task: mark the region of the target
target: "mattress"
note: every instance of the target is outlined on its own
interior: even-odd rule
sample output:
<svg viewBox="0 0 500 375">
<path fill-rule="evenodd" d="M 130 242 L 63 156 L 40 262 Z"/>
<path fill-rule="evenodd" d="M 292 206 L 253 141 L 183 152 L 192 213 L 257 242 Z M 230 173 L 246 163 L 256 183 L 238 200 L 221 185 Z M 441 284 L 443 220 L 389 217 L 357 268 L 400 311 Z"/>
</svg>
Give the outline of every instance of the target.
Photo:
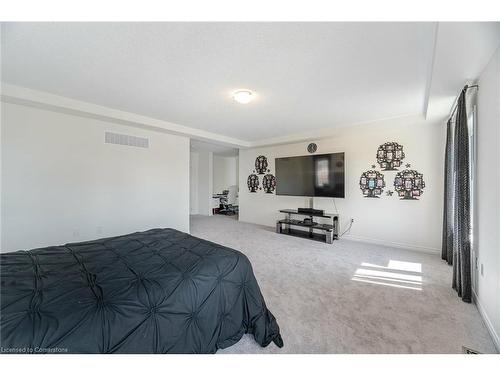
<svg viewBox="0 0 500 375">
<path fill-rule="evenodd" d="M 0 342 L 3 353 L 213 353 L 236 343 L 246 333 L 252 334 L 258 344 L 264 347 L 273 342 L 281 348 L 283 343 L 275 317 L 267 308 L 248 258 L 238 251 L 171 229 L 154 229 L 143 232 L 92 241 L 0 254 L 0 261 Z"/>
</svg>

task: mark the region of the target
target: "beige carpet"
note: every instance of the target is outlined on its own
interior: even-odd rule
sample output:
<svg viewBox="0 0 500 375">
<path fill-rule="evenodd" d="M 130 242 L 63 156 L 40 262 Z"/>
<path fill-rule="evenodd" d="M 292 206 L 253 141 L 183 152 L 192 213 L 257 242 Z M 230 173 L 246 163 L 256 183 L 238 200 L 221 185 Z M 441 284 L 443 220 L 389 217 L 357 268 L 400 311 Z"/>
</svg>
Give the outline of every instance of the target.
<svg viewBox="0 0 500 375">
<path fill-rule="evenodd" d="M 345 240 L 335 241 L 333 245 L 277 234 L 270 228 L 239 222 L 234 218 L 217 215 L 212 217 L 196 216 L 191 217 L 191 234 L 238 250 L 247 255 L 250 260 L 268 307 L 276 317 L 282 332 L 284 346 L 281 350 L 272 343 L 266 348 L 259 347 L 249 335 L 244 336 L 237 344 L 218 353 L 462 353 L 462 345 L 487 353 L 495 353 L 495 348 L 475 305 L 463 303 L 450 287 L 452 270 L 437 255 L 427 254 Z"/>
</svg>

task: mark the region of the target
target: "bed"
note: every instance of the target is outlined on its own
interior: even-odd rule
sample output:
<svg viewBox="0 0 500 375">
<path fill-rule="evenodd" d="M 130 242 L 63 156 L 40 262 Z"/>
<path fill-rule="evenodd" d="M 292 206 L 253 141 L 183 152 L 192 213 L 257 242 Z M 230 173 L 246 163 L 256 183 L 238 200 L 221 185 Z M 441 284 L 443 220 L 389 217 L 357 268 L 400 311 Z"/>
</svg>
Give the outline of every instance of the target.
<svg viewBox="0 0 500 375">
<path fill-rule="evenodd" d="M 1 254 L 0 341 L 3 353 L 212 353 L 237 343 L 245 333 L 251 334 L 263 348 L 273 342 L 281 348 L 283 343 L 276 319 L 267 308 L 247 257 L 238 251 L 171 229 L 153 229 L 127 235 L 85 242 Z"/>
</svg>

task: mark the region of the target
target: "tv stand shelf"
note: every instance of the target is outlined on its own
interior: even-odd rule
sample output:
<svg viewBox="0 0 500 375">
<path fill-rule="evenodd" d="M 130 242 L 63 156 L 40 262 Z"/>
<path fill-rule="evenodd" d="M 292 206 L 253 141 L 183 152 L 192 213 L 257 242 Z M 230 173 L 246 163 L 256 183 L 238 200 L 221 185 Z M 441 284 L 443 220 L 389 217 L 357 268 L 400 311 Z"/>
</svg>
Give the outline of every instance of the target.
<svg viewBox="0 0 500 375">
<path fill-rule="evenodd" d="M 338 238 L 339 214 L 315 213 L 310 213 L 300 212 L 295 209 L 283 209 L 278 211 L 287 215 L 285 219 L 278 220 L 276 224 L 276 232 L 289 235 L 308 238 L 315 240 L 326 242 L 331 244 L 333 240 Z M 331 224 L 321 223 L 314 222 L 313 218 L 323 218 L 332 219 Z M 296 215 L 310 218 L 310 221 L 299 220 L 292 218 L 292 215 Z M 307 228 L 307 230 L 296 229 L 299 228 Z M 318 233 L 314 230 L 320 231 L 325 233 Z"/>
</svg>

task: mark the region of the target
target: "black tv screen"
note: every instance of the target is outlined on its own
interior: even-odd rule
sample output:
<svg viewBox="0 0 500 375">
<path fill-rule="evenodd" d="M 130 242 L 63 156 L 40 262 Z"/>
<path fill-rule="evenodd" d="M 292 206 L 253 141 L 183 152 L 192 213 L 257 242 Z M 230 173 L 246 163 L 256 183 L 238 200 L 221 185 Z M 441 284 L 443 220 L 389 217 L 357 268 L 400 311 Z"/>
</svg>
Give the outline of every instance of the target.
<svg viewBox="0 0 500 375">
<path fill-rule="evenodd" d="M 330 153 L 332 154 L 310 155 L 293 157 L 275 158 L 276 180 L 276 194 L 281 195 L 319 197 L 328 197 L 345 198 L 345 180 L 344 153 Z"/>
</svg>

